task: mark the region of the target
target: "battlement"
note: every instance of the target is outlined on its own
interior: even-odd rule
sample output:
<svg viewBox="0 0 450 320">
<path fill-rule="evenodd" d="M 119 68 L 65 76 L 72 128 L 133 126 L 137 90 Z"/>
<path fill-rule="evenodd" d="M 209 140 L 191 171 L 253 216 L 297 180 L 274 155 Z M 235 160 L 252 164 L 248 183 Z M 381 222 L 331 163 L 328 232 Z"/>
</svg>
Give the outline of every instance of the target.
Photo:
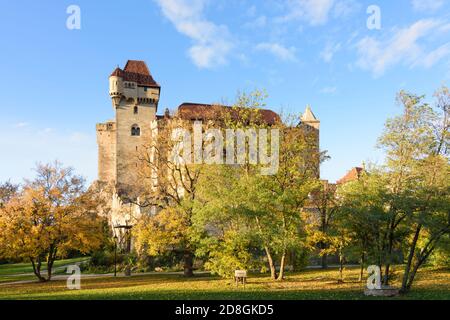
<svg viewBox="0 0 450 320">
<path fill-rule="evenodd" d="M 111 132 L 116 130 L 116 125 L 115 121 L 107 121 L 109 122 L 101 123 L 96 124 L 96 131 L 111 131 Z"/>
</svg>

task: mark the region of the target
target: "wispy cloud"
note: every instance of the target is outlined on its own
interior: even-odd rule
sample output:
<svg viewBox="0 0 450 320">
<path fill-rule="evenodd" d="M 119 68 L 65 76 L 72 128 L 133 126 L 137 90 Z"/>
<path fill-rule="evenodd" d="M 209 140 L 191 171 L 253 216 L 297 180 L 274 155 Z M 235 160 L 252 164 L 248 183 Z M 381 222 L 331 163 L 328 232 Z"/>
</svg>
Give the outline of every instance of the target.
<svg viewBox="0 0 450 320">
<path fill-rule="evenodd" d="M 398 64 L 403 64 L 410 67 L 419 66 L 423 66 L 428 68 L 434 65 L 443 58 L 449 55 L 449 48 L 450 42 L 438 48 L 428 48 L 421 40 L 433 33 L 442 32 L 443 22 L 435 19 L 420 20 L 408 27 L 394 30 L 393 35 L 386 39 L 377 39 L 373 37 L 365 37 L 357 43 L 358 58 L 357 65 L 362 69 L 371 71 L 376 78 L 384 74 L 386 70 Z"/>
<path fill-rule="evenodd" d="M 278 18 L 278 22 L 285 22 L 293 20 L 300 19 L 306 21 L 311 25 L 321 25 L 327 22 L 329 14 L 334 4 L 335 0 L 288 0 L 287 3 L 288 13 L 283 16 Z"/>
<path fill-rule="evenodd" d="M 288 48 L 278 43 L 272 43 L 264 42 L 266 43 L 261 43 L 256 46 L 256 50 L 259 50 L 268 52 L 272 54 L 281 60 L 286 61 L 296 61 L 297 59 L 295 53 L 295 48 L 293 47 Z"/>
<path fill-rule="evenodd" d="M 333 15 L 335 18 L 346 17 L 347 17 L 355 13 L 362 8 L 362 4 L 357 0 L 340 0 L 335 3 L 333 11 Z"/>
<path fill-rule="evenodd" d="M 358 10 L 362 6 L 355 0 L 286 0 L 286 14 L 280 16 L 275 20 L 278 22 L 288 22 L 294 20 L 302 20 L 312 26 L 318 26 L 326 24 L 331 16 L 337 18 L 349 16 Z"/>
<path fill-rule="evenodd" d="M 432 12 L 433 12 L 437 10 L 443 6 L 444 2 L 444 0 L 412 0 L 413 9 L 419 12 L 425 11 Z"/>
<path fill-rule="evenodd" d="M 226 63 L 229 55 L 233 46 L 233 42 L 227 26 L 223 25 L 218 25 L 206 19 L 203 15 L 204 8 L 206 4 L 206 0 L 155 0 L 161 8 L 163 14 L 175 27 L 177 31 L 185 35 L 191 39 L 193 43 L 192 47 L 187 51 L 194 64 L 201 68 L 212 68 Z"/>
<path fill-rule="evenodd" d="M 22 128 L 26 127 L 30 125 L 28 122 L 20 122 L 18 123 L 17 123 L 13 126 L 16 128 Z"/>
<path fill-rule="evenodd" d="M 325 87 L 320 90 L 320 93 L 325 94 L 333 94 L 337 93 L 337 87 L 333 87 L 335 86 L 331 87 Z"/>
<path fill-rule="evenodd" d="M 330 63 L 332 60 L 335 54 L 341 49 L 341 45 L 340 43 L 336 43 L 328 42 L 325 47 L 320 54 L 321 57 L 325 62 Z"/>
</svg>

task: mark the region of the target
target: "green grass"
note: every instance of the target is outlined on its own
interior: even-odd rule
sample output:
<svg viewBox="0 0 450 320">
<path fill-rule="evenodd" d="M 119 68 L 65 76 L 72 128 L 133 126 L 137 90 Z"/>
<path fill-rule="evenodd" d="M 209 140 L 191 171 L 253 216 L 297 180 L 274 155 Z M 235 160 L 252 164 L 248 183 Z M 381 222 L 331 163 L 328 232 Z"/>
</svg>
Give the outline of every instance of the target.
<svg viewBox="0 0 450 320">
<path fill-rule="evenodd" d="M 357 281 L 358 269 L 348 269 L 345 273 L 345 282 L 339 285 L 336 280 L 338 275 L 337 270 L 308 270 L 293 274 L 288 274 L 286 281 L 280 282 L 273 282 L 267 276 L 259 275 L 251 276 L 245 289 L 241 286 L 237 288 L 232 281 L 207 275 L 203 275 L 188 279 L 178 275 L 157 274 L 136 276 L 129 278 L 114 278 L 82 279 L 81 290 L 67 290 L 65 281 L 53 281 L 49 283 L 38 283 L 7 285 L 0 286 L 0 299 L 87 299 L 92 300 L 115 299 L 126 299 L 141 300 L 145 299 L 160 300 L 173 300 L 212 299 L 229 300 L 248 299 L 253 300 L 276 299 L 334 299 L 338 300 L 375 299 L 365 297 L 362 292 L 365 284 Z M 450 270 L 434 270 L 429 267 L 419 272 L 414 288 L 409 294 L 395 299 L 450 299 Z M 393 284 L 398 285 L 399 278 Z"/>
<path fill-rule="evenodd" d="M 2 277 L 28 273 L 32 273 L 33 269 L 31 263 L 17 263 L 15 264 L 6 264 L 0 265 L 0 278 Z M 88 259 L 89 258 L 83 257 L 82 258 L 64 259 L 55 261 L 53 268 L 57 268 L 63 266 L 68 265 Z M 44 263 L 42 270 L 46 270 L 46 267 Z"/>
</svg>

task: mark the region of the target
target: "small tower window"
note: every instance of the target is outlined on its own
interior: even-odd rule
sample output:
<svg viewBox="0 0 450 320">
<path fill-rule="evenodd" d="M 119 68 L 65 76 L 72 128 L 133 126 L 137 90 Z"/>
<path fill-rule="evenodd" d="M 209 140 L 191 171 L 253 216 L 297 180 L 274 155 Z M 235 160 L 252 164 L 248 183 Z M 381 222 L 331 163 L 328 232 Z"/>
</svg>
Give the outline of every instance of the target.
<svg viewBox="0 0 450 320">
<path fill-rule="evenodd" d="M 140 128 L 139 126 L 135 124 L 135 125 L 132 126 L 131 131 L 131 135 L 134 136 L 140 136 Z"/>
<path fill-rule="evenodd" d="M 138 106 L 135 106 L 134 109 L 134 114 L 138 114 Z"/>
</svg>

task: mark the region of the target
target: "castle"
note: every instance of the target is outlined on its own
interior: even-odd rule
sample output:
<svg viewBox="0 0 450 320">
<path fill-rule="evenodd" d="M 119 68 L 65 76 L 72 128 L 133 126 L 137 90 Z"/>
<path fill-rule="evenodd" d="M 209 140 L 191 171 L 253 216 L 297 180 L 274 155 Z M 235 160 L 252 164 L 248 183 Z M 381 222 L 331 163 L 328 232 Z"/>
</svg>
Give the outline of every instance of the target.
<svg viewBox="0 0 450 320">
<path fill-rule="evenodd" d="M 139 170 L 138 155 L 143 147 L 152 139 L 159 122 L 168 117 L 168 111 L 163 115 L 158 115 L 158 108 L 161 91 L 161 87 L 154 79 L 144 61 L 129 60 L 123 69 L 117 67 L 109 77 L 109 92 L 116 118 L 96 125 L 98 149 L 98 181 L 115 186 L 116 194 L 112 203 L 115 203 L 116 211 L 120 211 L 121 204 L 120 195 L 137 179 Z M 215 105 L 192 103 L 184 103 L 177 107 L 177 116 L 187 120 L 207 120 L 215 116 L 214 108 L 229 108 Z M 314 115 L 308 105 L 299 124 L 317 133 L 317 149 L 319 141 L 320 122 Z M 279 120 L 279 115 L 271 110 L 261 110 L 262 120 L 269 124 Z M 130 210 L 139 212 L 139 207 Z"/>
</svg>

